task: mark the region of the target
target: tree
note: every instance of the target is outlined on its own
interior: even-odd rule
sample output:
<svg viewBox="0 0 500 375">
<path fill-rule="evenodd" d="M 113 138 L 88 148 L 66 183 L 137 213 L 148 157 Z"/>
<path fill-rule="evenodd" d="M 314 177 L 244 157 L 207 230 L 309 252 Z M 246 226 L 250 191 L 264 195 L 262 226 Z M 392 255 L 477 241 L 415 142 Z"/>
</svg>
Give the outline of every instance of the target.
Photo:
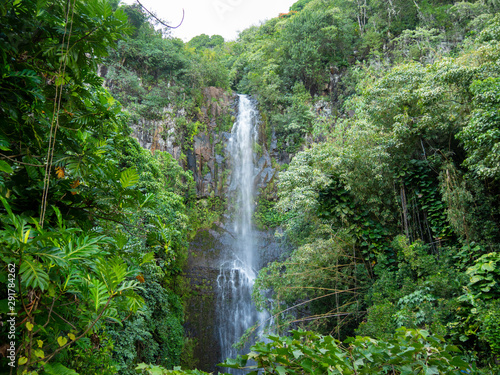
<svg viewBox="0 0 500 375">
<path fill-rule="evenodd" d="M 147 185 L 135 167 L 127 165 L 119 150 L 130 138 L 120 104 L 106 91 L 96 73 L 97 65 L 116 41 L 130 32 L 125 13 L 120 9 L 113 12 L 108 2 L 102 0 L 82 1 L 25 1 L 2 3 L 0 18 L 3 32 L 0 37 L 1 51 L 0 112 L 3 120 L 0 125 L 1 161 L 0 198 L 2 205 L 0 212 L 0 267 L 15 276 L 11 290 L 16 293 L 16 329 L 15 340 L 19 344 L 12 364 L 29 373 L 43 369 L 49 373 L 73 370 L 91 373 L 113 373 L 112 344 L 108 334 L 110 322 L 119 324 L 144 305 L 142 283 L 148 267 L 159 268 L 158 263 L 166 264 L 164 273 L 178 274 L 177 253 L 183 250 L 184 207 L 182 198 L 172 192 L 161 193 Z M 2 288 L 2 298 L 8 298 L 7 288 Z M 154 164 L 151 157 L 144 160 L 144 164 Z M 181 317 L 172 315 L 178 327 Z M 1 283 L 9 282 L 2 271 Z M 174 345 L 182 345 L 182 336 Z M 142 237 L 133 233 L 142 230 Z M 176 182 L 171 187 L 178 191 Z"/>
</svg>

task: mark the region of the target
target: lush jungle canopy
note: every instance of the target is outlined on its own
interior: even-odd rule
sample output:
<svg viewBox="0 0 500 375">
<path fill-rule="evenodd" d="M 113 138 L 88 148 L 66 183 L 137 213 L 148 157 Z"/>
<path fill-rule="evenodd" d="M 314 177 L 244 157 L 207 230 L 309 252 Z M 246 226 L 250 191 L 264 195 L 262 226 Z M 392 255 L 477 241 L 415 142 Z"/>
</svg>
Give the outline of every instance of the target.
<svg viewBox="0 0 500 375">
<path fill-rule="evenodd" d="M 138 5 L 123 5 L 111 0 L 8 0 L 0 2 L 0 267 L 2 329 L 1 364 L 9 372 L 23 374 L 125 374 L 198 373 L 190 340 L 184 336 L 184 301 L 190 290 L 183 276 L 190 235 L 216 220 L 214 198 L 198 199 L 192 174 L 167 152 L 144 150 L 131 135 L 131 122 L 162 120 L 166 107 L 184 112 L 176 121 L 175 141 L 184 160 L 203 124 L 200 108 L 205 87 L 250 94 L 258 99 L 262 118 L 259 150 L 270 147 L 274 138 L 282 159 L 278 183 L 260 193 L 254 219 L 259 227 L 275 229 L 284 250 L 282 257 L 261 269 L 254 293 L 256 303 L 274 314 L 274 332 L 266 342 L 257 343 L 248 355 L 225 361 L 228 367 L 242 368 L 253 358 L 256 366 L 271 374 L 499 374 L 500 368 L 500 3 L 495 0 L 299 0 L 284 14 L 241 32 L 236 41 L 226 42 L 219 36 L 201 35 L 186 43 L 174 38 Z"/>
</svg>

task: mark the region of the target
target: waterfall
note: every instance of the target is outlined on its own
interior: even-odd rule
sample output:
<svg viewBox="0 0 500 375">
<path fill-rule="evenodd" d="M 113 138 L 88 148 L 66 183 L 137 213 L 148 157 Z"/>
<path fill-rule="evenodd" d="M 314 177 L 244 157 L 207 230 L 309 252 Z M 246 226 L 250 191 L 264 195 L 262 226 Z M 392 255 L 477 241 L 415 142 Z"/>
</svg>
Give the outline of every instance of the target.
<svg viewBox="0 0 500 375">
<path fill-rule="evenodd" d="M 221 362 L 227 358 L 236 358 L 238 351 L 232 347 L 246 331 L 250 327 L 266 318 L 266 314 L 257 312 L 251 298 L 252 289 L 257 275 L 259 264 L 255 242 L 255 234 L 252 228 L 252 218 L 254 207 L 254 184 L 255 172 L 253 146 L 257 140 L 258 112 L 254 103 L 246 95 L 239 95 L 238 116 L 232 128 L 232 135 L 228 145 L 232 163 L 232 169 L 231 182 L 229 190 L 229 202 L 232 202 L 231 213 L 231 221 L 233 237 L 222 262 L 217 280 L 218 292 L 218 335 L 221 348 Z M 223 372 L 239 373 L 225 368 Z"/>
</svg>

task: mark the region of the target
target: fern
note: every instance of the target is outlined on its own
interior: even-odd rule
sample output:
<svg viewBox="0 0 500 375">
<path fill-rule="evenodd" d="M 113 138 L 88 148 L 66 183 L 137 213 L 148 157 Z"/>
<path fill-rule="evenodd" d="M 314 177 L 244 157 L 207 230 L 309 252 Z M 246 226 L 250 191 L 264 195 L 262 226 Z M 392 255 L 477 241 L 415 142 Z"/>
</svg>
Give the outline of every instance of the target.
<svg viewBox="0 0 500 375">
<path fill-rule="evenodd" d="M 118 248 L 118 249 L 122 250 L 125 246 L 128 243 L 129 239 L 127 235 L 121 231 L 119 231 L 115 233 L 114 238 L 116 245 Z"/>
<path fill-rule="evenodd" d="M 67 275 L 65 277 L 64 281 L 61 285 L 61 290 L 67 292 L 77 294 L 78 292 L 78 287 L 80 287 L 82 278 L 78 271 L 71 269 Z"/>
<path fill-rule="evenodd" d="M 129 290 L 140 289 L 139 284 L 139 282 L 135 280 L 128 280 L 130 281 L 125 281 L 118 287 L 117 292 L 121 292 L 119 293 Z"/>
<path fill-rule="evenodd" d="M 127 306 L 127 308 L 134 313 L 138 311 L 138 309 L 144 306 L 145 302 L 143 298 L 136 293 L 132 291 L 131 291 L 126 294 Z"/>
<path fill-rule="evenodd" d="M 29 254 L 36 256 L 41 259 L 50 263 L 55 264 L 60 267 L 67 267 L 67 262 L 64 258 L 64 253 L 57 247 L 46 247 L 39 249 L 37 248 L 29 251 Z"/>
<path fill-rule="evenodd" d="M 26 163 L 25 168 L 29 177 L 34 180 L 37 180 L 40 176 L 38 169 L 39 168 L 34 166 L 28 165 Z M 36 159 L 32 157 L 28 156 L 25 156 L 22 158 L 23 162 L 30 164 L 40 164 L 40 162 Z"/>
<path fill-rule="evenodd" d="M 100 329 L 100 324 L 104 322 L 102 321 L 105 320 L 110 321 L 117 324 L 122 325 L 122 322 L 119 316 L 118 311 L 115 307 L 111 307 L 106 310 L 106 311 L 102 316 L 104 319 L 97 323 L 95 327 L 96 329 Z"/>
<path fill-rule="evenodd" d="M 119 256 L 115 256 L 109 261 L 109 265 L 111 269 L 114 274 L 117 281 L 116 285 L 123 281 L 126 277 L 130 275 L 130 272 L 127 271 L 127 266 L 123 260 Z"/>
<path fill-rule="evenodd" d="M 145 254 L 144 255 L 140 264 L 141 266 L 146 263 L 152 262 L 155 258 L 155 254 L 154 252 L 150 252 Z"/>
</svg>

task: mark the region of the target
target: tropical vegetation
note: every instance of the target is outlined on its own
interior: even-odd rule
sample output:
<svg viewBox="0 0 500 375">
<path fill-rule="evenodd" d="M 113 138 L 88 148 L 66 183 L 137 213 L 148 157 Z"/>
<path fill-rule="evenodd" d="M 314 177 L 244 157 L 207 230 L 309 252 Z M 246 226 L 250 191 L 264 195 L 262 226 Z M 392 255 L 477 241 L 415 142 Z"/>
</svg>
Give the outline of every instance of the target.
<svg viewBox="0 0 500 375">
<path fill-rule="evenodd" d="M 0 265 L 2 334 L 11 335 L 1 348 L 1 367 L 18 374 L 203 374 L 196 368 L 184 330 L 184 303 L 191 289 L 183 276 L 190 235 L 220 219 L 223 197 L 199 197 L 186 159 L 193 149 L 194 137 L 209 126 L 202 109 L 206 87 L 249 94 L 258 99 L 261 118 L 258 151 L 275 149 L 278 182 L 260 192 L 255 218 L 258 227 L 275 230 L 284 254 L 261 269 L 253 295 L 258 308 L 270 310 L 274 323 L 266 341 L 256 343 L 248 354 L 224 361 L 223 366 L 273 374 L 458 374 L 498 374 L 500 361 L 500 3 L 495 0 L 299 0 L 286 12 L 241 32 L 236 42 L 203 34 L 186 43 L 171 36 L 168 29 L 139 5 L 123 5 L 115 0 L 10 0 L 0 3 Z M 180 155 L 140 147 L 130 125 L 163 121 L 175 117 L 173 138 Z M 232 117 L 223 115 L 219 123 L 229 131 Z M 15 311 L 15 330 L 7 323 Z M 7 358 L 14 341 L 14 360 Z M 155 139 L 171 137 L 160 132 Z"/>
</svg>

